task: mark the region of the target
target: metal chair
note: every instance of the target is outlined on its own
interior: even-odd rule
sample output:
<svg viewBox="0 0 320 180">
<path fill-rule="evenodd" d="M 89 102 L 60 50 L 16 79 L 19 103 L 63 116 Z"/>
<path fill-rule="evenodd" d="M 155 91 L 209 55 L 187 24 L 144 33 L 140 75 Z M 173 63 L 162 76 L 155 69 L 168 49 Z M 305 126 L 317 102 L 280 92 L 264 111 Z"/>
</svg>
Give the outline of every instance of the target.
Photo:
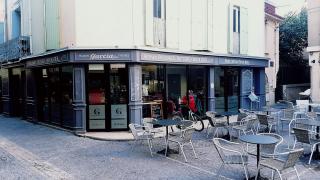
<svg viewBox="0 0 320 180">
<path fill-rule="evenodd" d="M 138 141 L 144 141 L 144 140 L 148 142 L 148 146 L 152 157 L 153 157 L 152 147 L 153 147 L 152 141 L 154 137 L 153 134 L 148 131 L 144 130 L 145 126 L 143 126 L 136 124 L 129 124 L 129 127 L 134 137 L 135 145 L 136 145 Z M 135 146 L 132 146 L 132 150 L 133 148 Z"/>
<path fill-rule="evenodd" d="M 297 128 L 293 128 L 294 133 L 296 138 L 295 139 L 294 145 L 293 146 L 293 150 L 295 147 L 297 142 L 301 143 L 302 144 L 307 144 L 311 146 L 311 154 L 308 163 L 309 164 L 311 163 L 312 157 L 315 149 L 318 144 L 320 144 L 320 139 L 313 139 L 309 136 L 312 135 L 309 133 L 311 132 L 306 129 Z"/>
<path fill-rule="evenodd" d="M 249 132 L 253 133 L 254 135 L 255 133 L 255 125 L 256 119 L 251 117 L 247 117 L 243 118 L 240 122 L 233 123 L 231 127 L 231 129 L 237 131 L 238 133 L 238 137 L 242 134 L 240 133 L 247 134 Z"/>
<path fill-rule="evenodd" d="M 247 156 L 243 148 L 239 143 L 231 142 L 221 138 L 213 138 L 214 147 L 215 147 L 217 151 L 222 162 L 217 174 L 218 178 L 216 179 L 219 179 L 222 168 L 226 165 L 242 165 L 244 170 L 246 179 L 248 180 L 249 175 L 248 170 L 248 166 L 247 168 L 248 162 L 248 154 Z M 232 148 L 228 147 L 231 146 L 238 146 L 234 148 Z M 223 145 L 221 143 L 222 141 Z M 242 150 L 242 151 L 239 150 L 243 149 Z"/>
<path fill-rule="evenodd" d="M 300 178 L 297 170 L 295 166 L 296 162 L 298 161 L 300 157 L 303 153 L 303 148 L 299 149 L 283 153 L 274 154 L 273 156 L 276 157 L 286 155 L 286 158 L 283 160 L 274 158 L 270 158 L 264 159 L 259 161 L 257 173 L 255 179 L 256 180 L 257 180 L 260 169 L 264 168 L 262 167 L 268 168 L 274 170 L 271 172 L 275 171 L 279 174 L 280 180 L 282 180 L 282 175 L 284 174 L 283 172 L 289 173 L 290 172 L 295 171 L 296 174 L 298 179 L 300 180 Z M 272 174 L 272 179 L 274 179 L 273 175 L 275 174 L 273 172 Z M 291 171 L 287 171 L 290 169 L 292 169 Z"/>
<path fill-rule="evenodd" d="M 143 118 L 143 125 L 145 128 L 145 130 L 149 131 L 149 132 L 154 134 L 155 135 L 158 133 L 163 133 L 164 131 L 162 129 L 158 128 L 154 128 L 152 123 L 150 122 L 155 121 L 157 120 L 154 118 Z"/>
<path fill-rule="evenodd" d="M 268 115 L 264 114 L 257 114 L 257 118 L 259 122 L 259 131 L 262 125 L 263 126 L 264 126 L 266 130 L 270 133 L 272 129 L 272 127 L 275 127 L 276 129 L 276 125 L 277 123 L 276 122 L 271 120 L 272 118 L 271 119 Z"/>
<path fill-rule="evenodd" d="M 282 114 L 283 112 L 283 117 L 280 118 L 280 121 L 282 125 L 282 131 L 283 129 L 283 122 L 287 122 L 290 123 L 294 118 L 294 111 L 296 110 L 289 108 L 291 109 L 285 109 L 281 111 L 283 111 Z"/>
<path fill-rule="evenodd" d="M 197 158 L 197 155 L 194 148 L 192 141 L 192 134 L 193 134 L 195 130 L 194 128 L 190 128 L 183 131 L 182 136 L 178 136 L 170 138 L 169 137 L 167 143 L 166 141 L 166 146 L 165 157 L 167 154 L 167 150 L 169 142 L 169 141 L 172 142 L 177 143 L 179 145 L 179 149 L 180 148 L 185 160 L 186 163 L 187 161 L 187 159 L 183 149 L 185 145 L 190 145 L 192 148 L 195 158 Z"/>
<path fill-rule="evenodd" d="M 216 113 L 212 111 L 208 111 L 207 113 L 206 111 L 206 115 L 212 120 L 210 121 L 209 119 L 209 123 L 207 127 L 207 137 L 209 137 L 210 131 L 210 129 L 214 129 L 213 133 L 213 137 L 214 137 L 219 134 L 217 133 L 219 129 L 226 128 L 227 126 L 227 121 L 226 121 L 224 116 L 220 118 L 217 118 L 215 115 Z"/>
</svg>

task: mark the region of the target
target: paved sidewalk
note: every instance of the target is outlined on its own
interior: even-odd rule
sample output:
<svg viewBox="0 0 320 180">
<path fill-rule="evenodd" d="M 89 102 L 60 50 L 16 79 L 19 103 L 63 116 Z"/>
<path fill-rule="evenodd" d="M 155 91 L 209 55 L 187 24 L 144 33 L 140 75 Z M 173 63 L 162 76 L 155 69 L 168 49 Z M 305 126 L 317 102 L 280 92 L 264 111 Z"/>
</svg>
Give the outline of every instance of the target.
<svg viewBox="0 0 320 180">
<path fill-rule="evenodd" d="M 138 145 L 133 148 L 133 141 L 99 141 L 87 138 L 76 136 L 71 133 L 28 122 L 15 118 L 0 117 L 0 179 L 90 179 L 172 179 L 217 179 L 216 175 L 218 169 L 221 164 L 217 153 L 214 148 L 211 140 L 206 138 L 206 132 L 196 132 L 194 135 L 194 143 L 199 159 L 194 158 L 190 148 L 186 147 L 185 150 L 189 163 L 184 163 L 184 158 L 180 155 L 170 155 L 170 157 L 166 157 L 156 154 L 152 158 L 146 145 Z M 320 178 L 320 162 L 312 162 L 311 166 L 305 164 L 309 156 L 301 157 L 297 167 L 302 179 L 315 180 Z M 242 166 L 228 166 L 220 172 L 223 176 L 218 179 L 243 179 L 244 177 Z M 255 157 L 249 157 L 249 171 L 251 176 L 256 173 Z M 154 145 L 154 152 L 164 148 L 164 139 L 157 139 Z M 270 171 L 265 170 L 261 171 L 263 176 L 270 177 Z M 287 179 L 295 179 L 295 176 L 288 174 Z M 177 148 L 174 144 L 170 144 L 170 148 Z"/>
</svg>

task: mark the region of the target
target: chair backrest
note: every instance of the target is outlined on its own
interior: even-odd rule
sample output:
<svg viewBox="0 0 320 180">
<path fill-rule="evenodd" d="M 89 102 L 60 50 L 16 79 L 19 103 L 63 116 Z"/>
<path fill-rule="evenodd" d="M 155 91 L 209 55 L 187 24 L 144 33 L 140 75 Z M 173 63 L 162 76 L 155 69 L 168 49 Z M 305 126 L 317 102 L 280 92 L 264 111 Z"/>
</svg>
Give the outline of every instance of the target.
<svg viewBox="0 0 320 180">
<path fill-rule="evenodd" d="M 246 113 L 241 113 L 241 112 L 238 114 L 237 121 L 240 121 L 244 118 L 248 116 Z"/>
<path fill-rule="evenodd" d="M 247 117 L 246 119 L 245 117 L 246 129 L 247 130 L 252 130 L 256 127 L 255 126 L 256 119 L 251 117 Z"/>
<path fill-rule="evenodd" d="M 280 144 L 283 142 L 283 137 L 280 135 L 273 133 L 259 133 L 259 135 L 264 135 L 273 137 L 279 140 L 275 143 L 274 144 L 260 145 L 261 151 L 262 153 L 269 154 L 273 154 L 275 153 L 278 146 Z"/>
<path fill-rule="evenodd" d="M 153 128 L 153 124 L 151 122 L 157 119 L 151 118 L 143 118 L 143 125 L 147 128 L 149 128 L 146 130 L 151 130 Z"/>
<path fill-rule="evenodd" d="M 304 117 L 302 118 L 296 118 L 294 124 L 295 122 L 294 127 L 297 128 L 307 130 L 312 130 L 312 126 L 311 126 L 307 124 L 301 123 L 302 122 L 308 121 L 312 121 L 312 118 L 308 117 Z"/>
<path fill-rule="evenodd" d="M 181 130 L 187 129 L 191 127 L 193 124 L 194 123 L 190 120 L 184 120 L 180 121 L 183 123 L 180 125 Z"/>
<path fill-rule="evenodd" d="M 313 112 L 317 112 L 320 113 L 320 106 L 316 106 L 312 108 Z"/>
<path fill-rule="evenodd" d="M 268 116 L 264 114 L 257 114 L 258 122 L 259 120 L 260 125 L 263 125 L 268 126 L 269 125 L 268 122 Z"/>
<path fill-rule="evenodd" d="M 301 149 L 297 149 L 289 152 L 288 157 L 287 155 L 287 160 L 286 160 L 283 168 L 285 169 L 289 168 L 294 167 L 296 163 L 299 159 L 302 154 L 303 154 L 304 150 L 302 147 Z"/>
<path fill-rule="evenodd" d="M 309 104 L 309 100 L 296 100 L 296 105 L 299 106 L 308 106 Z"/>
<path fill-rule="evenodd" d="M 294 113 L 294 109 L 284 109 L 283 112 L 283 117 L 287 119 L 293 119 Z"/>
<path fill-rule="evenodd" d="M 182 138 L 184 143 L 190 142 L 192 140 L 192 136 L 195 130 L 194 128 L 188 128 L 184 130 L 182 134 Z"/>
<path fill-rule="evenodd" d="M 303 143 L 310 144 L 309 131 L 305 129 L 297 128 L 293 128 L 294 133 L 296 137 L 296 140 L 299 142 Z"/>
<path fill-rule="evenodd" d="M 130 129 L 135 139 L 138 139 L 138 133 L 136 128 L 134 124 L 130 123 L 129 126 Z"/>
<path fill-rule="evenodd" d="M 221 160 L 224 161 L 225 157 L 225 154 L 223 153 L 223 149 L 221 148 L 222 146 L 220 142 L 220 138 L 213 138 L 214 147 L 215 147 Z"/>
</svg>

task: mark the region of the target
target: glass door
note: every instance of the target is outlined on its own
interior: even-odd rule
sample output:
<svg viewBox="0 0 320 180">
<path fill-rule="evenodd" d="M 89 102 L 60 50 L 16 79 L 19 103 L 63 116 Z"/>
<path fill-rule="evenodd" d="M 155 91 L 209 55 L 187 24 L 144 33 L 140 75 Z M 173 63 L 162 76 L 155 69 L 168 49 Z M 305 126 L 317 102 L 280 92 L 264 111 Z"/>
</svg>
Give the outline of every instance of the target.
<svg viewBox="0 0 320 180">
<path fill-rule="evenodd" d="M 41 120 L 45 122 L 49 122 L 50 121 L 50 117 L 49 112 L 50 112 L 49 107 L 49 93 L 50 95 L 49 86 L 49 81 L 48 76 L 47 69 L 41 69 L 41 73 L 39 82 L 40 82 L 39 90 L 40 98 L 40 104 L 39 108 L 42 119 Z"/>
<path fill-rule="evenodd" d="M 226 83 L 225 81 L 226 86 L 225 87 L 226 91 L 225 91 L 227 98 L 227 107 L 226 107 L 228 112 L 232 112 L 237 113 L 239 108 L 239 89 L 240 91 L 239 84 L 239 69 L 237 68 L 227 68 L 225 69 Z"/>
<path fill-rule="evenodd" d="M 126 66 L 125 64 L 110 64 L 109 74 L 110 88 L 110 103 L 111 107 L 110 108 L 111 111 L 110 116 L 111 114 L 110 130 L 123 129 L 127 129 L 128 123 L 127 111 L 128 95 L 127 89 L 128 83 L 128 75 L 127 71 Z"/>
<path fill-rule="evenodd" d="M 106 87 L 105 89 L 106 82 L 105 73 L 105 69 L 103 64 L 90 64 L 88 68 L 87 84 L 88 98 L 88 110 L 89 116 L 88 125 L 87 123 L 88 130 L 102 130 L 106 129 L 106 122 L 105 124 L 106 117 L 105 113 L 106 105 L 107 102 L 105 97 L 105 93 Z"/>
<path fill-rule="evenodd" d="M 239 82 L 239 72 L 240 72 L 238 68 L 225 67 L 225 68 L 220 67 L 216 67 L 215 70 L 215 111 L 218 112 L 226 112 L 224 111 L 237 113 L 239 108 L 239 95 L 240 91 Z"/>
<path fill-rule="evenodd" d="M 60 107 L 61 109 L 60 102 L 61 98 L 60 79 L 60 71 L 59 67 L 51 67 L 53 68 L 48 68 L 49 88 L 50 89 L 49 93 L 50 101 L 49 99 L 50 107 L 50 117 L 51 123 L 61 125 L 61 118 Z"/>
</svg>

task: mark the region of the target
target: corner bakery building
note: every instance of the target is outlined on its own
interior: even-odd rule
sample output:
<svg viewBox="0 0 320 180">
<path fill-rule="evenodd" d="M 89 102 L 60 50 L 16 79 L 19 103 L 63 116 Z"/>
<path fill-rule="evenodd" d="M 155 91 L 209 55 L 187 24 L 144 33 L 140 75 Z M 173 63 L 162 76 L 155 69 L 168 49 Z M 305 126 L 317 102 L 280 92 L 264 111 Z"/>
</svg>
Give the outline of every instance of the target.
<svg viewBox="0 0 320 180">
<path fill-rule="evenodd" d="M 182 103 L 186 100 L 189 104 L 192 96 L 193 105 L 196 111 L 203 113 L 209 110 L 219 112 L 237 112 L 239 108 L 248 108 L 252 106 L 248 96 L 252 90 L 260 99 L 258 106 L 263 106 L 265 102 L 265 69 L 268 65 L 268 59 L 260 57 L 220 55 L 201 52 L 188 53 L 177 51 L 160 51 L 153 49 L 63 49 L 36 56 L 29 56 L 12 63 L 2 63 L 2 97 L 3 113 L 12 116 L 19 116 L 31 120 L 51 124 L 79 132 L 92 131 L 108 131 L 127 130 L 129 123 L 141 123 L 143 117 L 166 118 L 173 109 L 168 108 L 168 101 L 174 102 L 177 111 Z"/>
</svg>

